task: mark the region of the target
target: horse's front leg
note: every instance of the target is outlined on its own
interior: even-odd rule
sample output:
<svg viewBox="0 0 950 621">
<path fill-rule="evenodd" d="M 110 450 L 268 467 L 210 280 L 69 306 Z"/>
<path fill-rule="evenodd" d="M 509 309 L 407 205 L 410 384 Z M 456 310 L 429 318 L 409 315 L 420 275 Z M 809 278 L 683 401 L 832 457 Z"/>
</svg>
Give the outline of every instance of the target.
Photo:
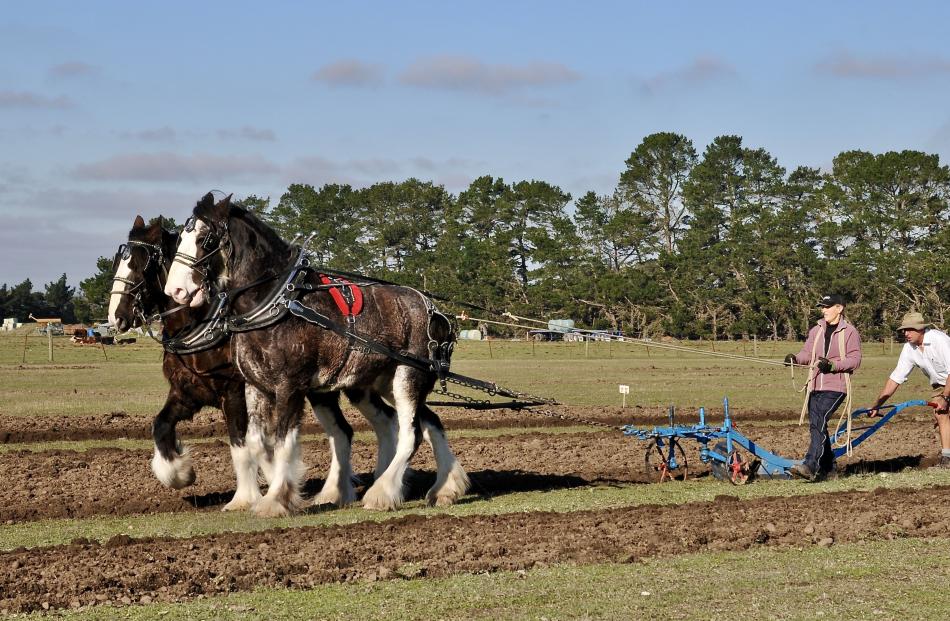
<svg viewBox="0 0 950 621">
<path fill-rule="evenodd" d="M 163 408 L 153 421 L 152 429 L 154 444 L 154 454 L 151 464 L 152 471 L 163 485 L 176 489 L 181 489 L 194 483 L 196 477 L 191 457 L 178 440 L 176 434 L 176 426 L 179 421 L 191 419 L 196 411 L 200 408 L 179 389 L 173 385 L 168 394 Z"/>
<path fill-rule="evenodd" d="M 301 481 L 306 471 L 300 459 L 299 435 L 305 392 L 299 389 L 284 385 L 276 388 L 272 403 L 273 407 L 268 428 L 273 434 L 272 442 L 273 450 L 272 469 L 268 491 L 255 507 L 254 512 L 261 517 L 275 517 L 288 515 L 302 508 L 303 502 L 300 493 Z"/>
<path fill-rule="evenodd" d="M 223 511 L 230 511 L 248 509 L 254 506 L 261 498 L 258 482 L 258 464 L 255 454 L 246 441 L 248 426 L 248 414 L 243 383 L 236 382 L 228 386 L 222 400 L 222 407 L 228 428 L 230 450 L 237 483 L 236 490 L 232 500 L 223 507 Z"/>
</svg>

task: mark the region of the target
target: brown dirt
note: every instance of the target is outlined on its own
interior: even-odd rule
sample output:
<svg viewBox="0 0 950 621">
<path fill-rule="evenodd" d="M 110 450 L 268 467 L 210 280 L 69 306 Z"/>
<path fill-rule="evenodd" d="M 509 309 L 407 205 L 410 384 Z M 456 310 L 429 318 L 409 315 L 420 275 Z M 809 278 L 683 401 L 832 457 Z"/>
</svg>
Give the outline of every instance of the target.
<svg viewBox="0 0 950 621">
<path fill-rule="evenodd" d="M 628 424 L 645 425 L 668 424 L 667 408 L 634 406 L 623 408 L 615 406 L 556 406 L 544 408 L 548 413 L 527 409 L 470 410 L 453 407 L 440 407 L 436 409 L 448 429 L 478 429 L 560 427 L 592 421 L 613 426 Z M 96 415 L 74 416 L 45 416 L 25 417 L 0 414 L 0 444 L 64 440 L 150 439 L 152 417 L 115 411 Z M 222 413 L 216 410 L 206 409 L 196 414 L 194 420 L 179 424 L 179 436 L 184 438 L 226 437 L 226 428 Z M 739 422 L 768 421 L 797 422 L 798 412 L 735 409 L 732 416 Z M 698 421 L 697 409 L 684 408 L 676 411 L 675 423 L 693 424 Z M 346 410 L 347 418 L 355 429 L 361 431 L 369 430 L 368 423 L 354 411 Z M 915 412 L 900 415 L 902 420 L 927 420 L 930 414 Z M 322 433 L 322 428 L 313 422 L 306 422 L 303 429 L 306 434 Z M 713 410 L 708 417 L 708 422 L 718 424 L 721 420 L 721 411 Z"/>
<path fill-rule="evenodd" d="M 469 518 L 411 516 L 387 522 L 323 528 L 296 528 L 244 534 L 227 533 L 181 540 L 115 538 L 103 544 L 78 540 L 69 545 L 0 553 L 0 613 L 154 601 L 169 602 L 264 587 L 308 588 L 323 583 L 438 577 L 456 573 L 527 569 L 561 563 L 634 562 L 641 558 L 711 550 L 742 550 L 757 546 L 786 547 L 825 545 L 908 536 L 945 538 L 950 522 L 945 508 L 950 501 L 950 486 L 922 491 L 901 490 L 826 494 L 792 498 L 766 498 L 742 502 L 725 494 L 714 501 L 667 507 L 652 506 L 563 514 L 541 512 Z"/>
<path fill-rule="evenodd" d="M 55 518 L 135 514 L 215 508 L 229 500 L 234 491 L 234 476 L 226 443 L 219 441 L 191 446 L 198 478 L 196 484 L 180 492 L 162 487 L 149 470 L 151 450 L 94 449 L 82 452 L 67 450 L 13 451 L 0 455 L 0 477 L 6 483 L 0 490 L 0 523 Z M 601 483 L 646 482 L 642 461 L 646 444 L 613 431 L 571 434 L 529 433 L 491 438 L 456 438 L 450 442 L 459 459 L 472 477 L 474 493 L 488 496 L 519 491 L 565 488 Z M 894 422 L 857 449 L 853 458 L 841 460 L 846 472 L 888 470 L 930 465 L 930 456 L 938 454 L 937 440 L 927 423 Z M 749 428 L 743 431 L 763 446 L 786 457 L 801 456 L 807 445 L 807 429 L 795 426 Z M 326 441 L 304 442 L 303 459 L 308 466 L 306 491 L 309 495 L 318 491 L 329 462 Z M 434 462 L 427 447 L 423 445 L 412 464 L 419 472 L 413 481 L 412 492 L 420 496 L 433 481 Z M 354 446 L 354 469 L 370 481 L 375 459 L 375 444 L 359 442 Z M 709 470 L 698 460 L 698 444 L 685 440 L 692 477 Z"/>
</svg>

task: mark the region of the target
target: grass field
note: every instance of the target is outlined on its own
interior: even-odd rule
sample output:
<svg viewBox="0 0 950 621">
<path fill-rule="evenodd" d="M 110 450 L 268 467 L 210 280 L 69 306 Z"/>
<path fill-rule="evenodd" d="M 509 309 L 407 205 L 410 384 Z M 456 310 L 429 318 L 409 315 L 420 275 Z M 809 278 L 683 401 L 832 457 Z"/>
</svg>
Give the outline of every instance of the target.
<svg viewBox="0 0 950 621">
<path fill-rule="evenodd" d="M 577 565 L 565 564 L 519 571 L 420 579 L 412 571 L 378 582 L 327 585 L 303 591 L 269 588 L 164 605 L 136 599 L 127 607 L 96 606 L 85 610 L 41 613 L 69 619 L 575 619 L 657 618 L 702 619 L 725 617 L 793 619 L 943 619 L 950 608 L 948 538 L 928 540 L 912 538 L 794 549 L 751 548 L 741 552 L 703 552 L 614 564 Z M 568 405 L 618 408 L 618 383 L 631 385 L 627 405 L 719 408 L 726 395 L 735 411 L 750 409 L 784 412 L 797 423 L 803 373 L 750 360 L 712 357 L 713 343 L 685 343 L 692 351 L 676 352 L 622 343 L 532 343 L 496 341 L 459 343 L 452 366 L 455 371 L 529 393 L 553 397 Z M 950 470 L 911 470 L 886 474 L 860 475 L 814 485 L 785 480 L 733 488 L 705 477 L 683 484 L 598 485 L 474 498 L 451 508 L 431 509 L 414 500 L 395 513 L 378 514 L 355 507 L 267 521 L 248 515 L 203 511 L 32 521 L 0 525 L 0 551 L 63 545 L 80 537 L 105 541 L 119 534 L 137 537 L 199 538 L 218 533 L 318 527 L 395 519 L 409 515 L 469 517 L 536 512 L 567 513 L 649 505 L 674 505 L 710 501 L 727 494 L 743 500 L 903 488 L 924 494 L 934 486 L 950 486 Z M 161 371 L 161 347 L 147 339 L 131 346 L 102 349 L 74 346 L 66 339 L 55 339 L 54 363 L 47 363 L 45 338 L 27 337 L 26 364 L 23 359 L 24 336 L 0 335 L 0 415 L 7 417 L 98 416 L 118 411 L 151 417 L 165 400 L 166 386 Z M 866 344 L 864 362 L 854 381 L 856 406 L 874 399 L 896 361 L 897 346 Z M 115 439 L 0 445 L 0 458 L 14 450 L 49 451 L 113 447 L 124 451 L 148 449 L 149 441 Z M 714 351 L 779 361 L 801 343 L 719 344 Z M 922 397 L 930 390 L 919 372 L 901 389 L 897 401 Z M 524 430 L 450 430 L 450 438 L 489 438 Z M 561 427 L 532 429 L 538 433 L 581 433 L 584 429 L 567 422 Z M 371 441 L 369 434 L 358 434 L 357 442 Z M 84 459 L 81 451 L 61 460 Z M 848 515 L 841 515 L 841 528 L 847 528 Z"/>
<path fill-rule="evenodd" d="M 795 411 L 800 408 L 805 377 L 800 369 L 793 378 L 789 369 L 748 360 L 709 357 L 713 343 L 683 343 L 691 352 L 671 351 L 629 343 L 532 343 L 505 341 L 459 342 L 452 364 L 455 371 L 520 391 L 550 397 L 569 405 L 620 406 L 619 384 L 630 385 L 627 405 L 675 405 L 679 407 L 720 407 L 723 397 L 729 397 L 732 407 Z M 65 338 L 54 339 L 54 364 L 46 361 L 46 339 L 31 336 L 26 365 L 21 362 L 23 336 L 0 336 L 0 414 L 18 416 L 43 414 L 84 415 L 123 411 L 133 414 L 151 414 L 161 408 L 167 390 L 160 369 L 161 347 L 146 338 L 134 345 L 107 347 L 108 361 L 99 348 L 75 346 Z M 854 376 L 855 404 L 868 404 L 875 398 L 897 359 L 889 344 L 865 344 L 862 368 Z M 757 357 L 775 362 L 801 347 L 800 343 L 759 343 Z M 715 352 L 753 356 L 751 344 L 716 342 Z M 928 390 L 922 374 L 915 374 L 897 398 Z"/>
</svg>

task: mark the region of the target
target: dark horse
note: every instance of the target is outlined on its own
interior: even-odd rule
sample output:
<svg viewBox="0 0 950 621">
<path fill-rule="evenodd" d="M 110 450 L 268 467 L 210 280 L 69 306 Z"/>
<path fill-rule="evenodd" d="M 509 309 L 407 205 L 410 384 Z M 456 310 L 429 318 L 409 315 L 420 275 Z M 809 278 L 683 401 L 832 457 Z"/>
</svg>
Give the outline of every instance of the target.
<svg viewBox="0 0 950 621">
<path fill-rule="evenodd" d="M 301 507 L 299 437 L 304 399 L 310 389 L 325 392 L 342 390 L 357 401 L 378 393 L 396 407 L 399 438 L 391 461 L 362 499 L 366 508 L 389 510 L 399 506 L 404 498 L 403 482 L 409 462 L 423 437 L 432 445 L 438 467 L 437 480 L 426 496 L 430 504 L 451 504 L 467 491 L 469 479 L 449 448 L 440 419 L 424 403 L 436 380 L 435 372 L 421 370 L 383 354 L 353 347 L 348 337 L 292 316 L 266 328 L 234 333 L 231 338 L 235 363 L 245 380 L 249 419 L 247 439 L 254 455 L 272 457 L 273 469 L 268 490 L 255 511 L 264 516 L 283 515 Z M 283 273 L 295 261 L 296 251 L 252 213 L 224 199 L 216 204 L 210 192 L 195 206 L 190 226 L 186 226 L 164 291 L 177 302 L 195 307 L 205 303 L 211 280 L 220 289 L 242 292 L 232 302 L 237 314 L 259 309 L 273 295 L 273 275 Z M 355 329 L 391 350 L 426 359 L 430 343 L 449 343 L 454 337 L 449 323 L 420 292 L 404 287 L 376 285 L 363 288 L 363 311 L 355 320 Z M 327 290 L 305 292 L 299 301 L 329 318 L 341 315 Z M 318 273 L 308 273 L 306 283 L 319 287 Z"/>
<path fill-rule="evenodd" d="M 152 423 L 155 452 L 152 462 L 153 472 L 164 485 L 178 489 L 190 485 L 195 479 L 192 461 L 175 436 L 177 422 L 191 419 L 202 406 L 218 407 L 225 415 L 237 485 L 235 496 L 223 509 L 228 510 L 251 508 L 261 499 L 258 483 L 259 465 L 269 477 L 270 465 L 266 460 L 259 462 L 246 446 L 247 418 L 244 380 L 232 363 L 230 343 L 226 339 L 215 346 L 196 353 L 182 354 L 166 351 L 163 360 L 163 372 L 170 386 L 165 405 Z M 178 234 L 164 229 L 160 219 L 148 227 L 138 215 L 129 234 L 127 243 L 121 245 L 115 260 L 115 275 L 109 310 L 109 321 L 119 332 L 142 322 L 146 314 L 169 311 L 164 316 L 164 335 L 178 334 L 204 317 L 205 308 L 179 308 L 162 293 L 179 240 Z M 317 498 L 318 503 L 347 504 L 355 499 L 349 455 L 353 432 L 339 408 L 338 394 L 309 391 L 308 397 L 318 418 L 328 433 L 332 450 L 331 467 L 324 486 Z M 371 394 L 371 403 L 357 405 L 370 421 L 379 439 L 379 474 L 387 467 L 395 447 L 394 412 Z"/>
</svg>

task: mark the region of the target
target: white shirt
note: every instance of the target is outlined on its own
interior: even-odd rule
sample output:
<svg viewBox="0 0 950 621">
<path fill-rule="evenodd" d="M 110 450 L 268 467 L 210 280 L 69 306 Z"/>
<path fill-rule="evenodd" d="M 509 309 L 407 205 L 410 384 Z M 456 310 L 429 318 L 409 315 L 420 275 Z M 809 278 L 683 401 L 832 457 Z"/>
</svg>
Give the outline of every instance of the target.
<svg viewBox="0 0 950 621">
<path fill-rule="evenodd" d="M 905 342 L 896 366 L 889 378 L 898 384 L 902 384 L 907 380 L 914 367 L 919 367 L 928 378 L 930 384 L 946 385 L 948 374 L 950 370 L 950 336 L 939 330 L 932 328 L 925 331 L 922 348 Z"/>
</svg>

